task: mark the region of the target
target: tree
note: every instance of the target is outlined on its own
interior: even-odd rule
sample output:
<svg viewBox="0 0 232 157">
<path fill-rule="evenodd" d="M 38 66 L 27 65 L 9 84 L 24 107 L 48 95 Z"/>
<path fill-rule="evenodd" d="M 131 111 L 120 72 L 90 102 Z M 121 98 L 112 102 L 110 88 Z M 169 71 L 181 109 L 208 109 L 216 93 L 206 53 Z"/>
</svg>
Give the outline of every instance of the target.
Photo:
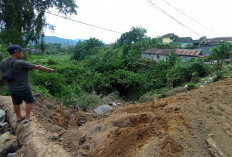
<svg viewBox="0 0 232 157">
<path fill-rule="evenodd" d="M 124 44 L 128 44 L 128 45 L 132 43 L 135 43 L 142 40 L 142 39 L 146 37 L 145 34 L 147 31 L 146 29 L 138 27 L 132 27 L 130 31 L 125 33 L 121 35 L 121 37 L 117 40 L 118 46 L 122 46 Z"/>
<path fill-rule="evenodd" d="M 170 53 L 168 53 L 168 58 L 166 59 L 166 63 L 168 67 L 168 68 L 172 68 L 176 63 L 178 61 L 178 57 L 175 52 L 174 50 Z"/>
<path fill-rule="evenodd" d="M 43 32 L 41 35 L 41 37 L 40 48 L 43 54 L 44 54 L 46 47 L 45 49 L 45 45 L 44 36 L 45 36 Z"/>
<path fill-rule="evenodd" d="M 45 14 L 49 9 L 50 8 L 54 8 L 58 9 L 59 13 L 66 14 L 64 15 L 71 14 L 75 14 L 77 13 L 75 9 L 77 8 L 76 4 L 75 4 L 74 0 L 0 0 L 0 23 L 3 24 L 3 30 L 1 30 L 1 34 L 2 33 L 8 34 L 8 40 L 2 42 L 7 42 L 12 41 L 17 43 L 14 44 L 23 44 L 25 45 L 29 43 L 29 41 L 38 41 L 39 38 L 44 27 L 52 26 L 47 23 L 46 24 Z M 14 37 L 10 36 L 15 34 L 11 32 L 16 32 L 21 35 L 17 35 L 17 41 Z"/>
<path fill-rule="evenodd" d="M 90 38 L 90 39 L 85 41 L 79 42 L 76 44 L 73 50 L 73 54 L 72 58 L 78 61 L 82 60 L 89 56 L 90 56 L 99 52 L 99 48 L 103 47 L 104 45 L 101 41 L 95 38 Z"/>
<path fill-rule="evenodd" d="M 217 60 L 217 72 L 221 70 L 222 68 L 222 66 L 224 59 L 231 57 L 230 56 L 232 45 L 229 43 L 225 41 L 221 42 L 219 46 L 213 48 L 212 51 L 212 52 L 209 57 L 210 59 L 214 59 Z"/>
</svg>

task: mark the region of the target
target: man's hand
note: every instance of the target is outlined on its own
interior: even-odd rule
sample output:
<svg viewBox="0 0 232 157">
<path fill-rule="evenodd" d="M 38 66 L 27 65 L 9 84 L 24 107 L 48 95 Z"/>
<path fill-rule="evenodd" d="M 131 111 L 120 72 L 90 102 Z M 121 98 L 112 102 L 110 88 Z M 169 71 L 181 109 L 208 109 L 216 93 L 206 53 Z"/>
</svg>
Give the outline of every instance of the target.
<svg viewBox="0 0 232 157">
<path fill-rule="evenodd" d="M 49 69 L 50 72 L 54 72 L 54 69 L 50 68 Z"/>
<path fill-rule="evenodd" d="M 35 65 L 34 69 L 36 69 L 46 71 L 54 72 L 54 69 L 45 67 L 40 65 Z"/>
</svg>

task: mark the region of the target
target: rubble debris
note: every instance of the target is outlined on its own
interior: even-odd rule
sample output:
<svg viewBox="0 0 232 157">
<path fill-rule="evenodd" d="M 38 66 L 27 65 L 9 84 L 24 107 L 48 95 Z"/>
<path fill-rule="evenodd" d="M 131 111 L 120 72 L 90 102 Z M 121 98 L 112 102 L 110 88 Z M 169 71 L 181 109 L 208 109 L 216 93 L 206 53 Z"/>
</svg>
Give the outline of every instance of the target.
<svg viewBox="0 0 232 157">
<path fill-rule="evenodd" d="M 4 123 L 5 122 L 6 112 L 4 110 L 0 109 L 0 123 Z"/>
<path fill-rule="evenodd" d="M 213 157 L 221 157 L 225 155 L 221 152 L 221 151 L 217 146 L 215 141 L 214 140 L 211 136 L 212 135 L 208 135 L 208 139 L 207 137 L 206 142 L 207 142 L 209 151 Z"/>
<path fill-rule="evenodd" d="M 7 132 L 3 134 L 0 137 L 0 156 L 7 156 L 8 153 L 12 153 L 16 151 L 18 148 L 18 146 L 17 137 L 10 134 L 10 132 Z"/>
</svg>

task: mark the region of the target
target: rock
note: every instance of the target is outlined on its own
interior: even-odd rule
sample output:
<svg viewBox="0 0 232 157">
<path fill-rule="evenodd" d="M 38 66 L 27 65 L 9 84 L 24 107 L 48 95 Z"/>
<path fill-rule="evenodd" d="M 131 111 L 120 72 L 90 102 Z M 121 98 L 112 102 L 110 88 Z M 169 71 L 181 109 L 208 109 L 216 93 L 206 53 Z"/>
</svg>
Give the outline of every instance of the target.
<svg viewBox="0 0 232 157">
<path fill-rule="evenodd" d="M 9 157 L 16 157 L 17 153 L 10 153 L 6 156 Z"/>
<path fill-rule="evenodd" d="M 4 110 L 0 109 L 0 123 L 4 123 L 5 122 L 6 112 Z"/>
<path fill-rule="evenodd" d="M 90 148 L 90 146 L 89 145 L 85 145 L 81 147 L 83 148 L 81 149 L 89 150 Z"/>
<path fill-rule="evenodd" d="M 83 156 L 89 156 L 90 154 L 91 153 L 83 152 L 80 154 Z"/>
<path fill-rule="evenodd" d="M 59 134 L 55 133 L 54 133 L 52 137 L 52 139 L 57 140 L 59 138 Z"/>
<path fill-rule="evenodd" d="M 208 139 L 207 137 L 206 142 L 207 142 L 209 151 L 213 157 L 223 157 L 224 155 L 221 151 L 217 146 L 216 143 L 211 136 L 212 135 L 208 135 Z"/>
<path fill-rule="evenodd" d="M 85 143 L 86 141 L 86 135 L 82 137 L 81 137 L 78 142 L 79 145 L 81 145 Z"/>
<path fill-rule="evenodd" d="M 94 109 L 94 113 L 95 112 L 100 115 L 101 114 L 102 114 L 108 111 L 114 109 L 109 105 L 102 105 Z"/>
<path fill-rule="evenodd" d="M 85 104 L 82 109 L 84 112 L 87 112 L 87 106 Z"/>
<path fill-rule="evenodd" d="M 79 110 L 80 110 L 80 108 L 79 104 L 76 104 L 76 109 Z"/>
<path fill-rule="evenodd" d="M 12 135 L 8 132 L 4 133 L 4 134 L 0 136 L 0 156 L 7 156 L 8 152 L 9 153 L 15 152 L 18 148 L 17 137 Z"/>
<path fill-rule="evenodd" d="M 0 134 L 2 134 L 8 131 L 9 131 L 9 124 L 6 122 L 2 123 L 0 123 Z"/>
</svg>

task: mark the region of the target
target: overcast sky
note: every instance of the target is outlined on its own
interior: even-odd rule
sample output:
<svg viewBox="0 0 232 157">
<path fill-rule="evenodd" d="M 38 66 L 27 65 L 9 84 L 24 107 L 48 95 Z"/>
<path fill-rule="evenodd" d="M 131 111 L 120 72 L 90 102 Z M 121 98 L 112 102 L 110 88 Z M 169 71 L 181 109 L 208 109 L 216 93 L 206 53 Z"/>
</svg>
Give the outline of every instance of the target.
<svg viewBox="0 0 232 157">
<path fill-rule="evenodd" d="M 154 38 L 155 37 L 164 35 L 168 33 L 174 33 L 180 37 L 191 37 L 194 39 L 198 39 L 202 36 L 207 36 L 207 38 L 211 38 L 221 36 L 223 37 L 228 36 L 232 36 L 232 0 L 76 0 L 76 4 L 78 5 L 77 14 L 78 15 L 66 16 L 78 21 L 112 30 L 123 33 L 130 31 L 131 27 L 141 27 L 147 30 L 147 36 Z M 45 35 L 54 36 L 70 39 L 89 39 L 90 37 L 94 37 L 106 43 L 111 43 L 116 41 L 122 35 L 120 34 L 100 29 L 85 25 L 52 15 L 46 14 L 46 18 L 49 23 L 55 26 L 55 30 L 54 32 L 47 30 Z M 56 13 L 53 9 L 52 13 Z"/>
</svg>

